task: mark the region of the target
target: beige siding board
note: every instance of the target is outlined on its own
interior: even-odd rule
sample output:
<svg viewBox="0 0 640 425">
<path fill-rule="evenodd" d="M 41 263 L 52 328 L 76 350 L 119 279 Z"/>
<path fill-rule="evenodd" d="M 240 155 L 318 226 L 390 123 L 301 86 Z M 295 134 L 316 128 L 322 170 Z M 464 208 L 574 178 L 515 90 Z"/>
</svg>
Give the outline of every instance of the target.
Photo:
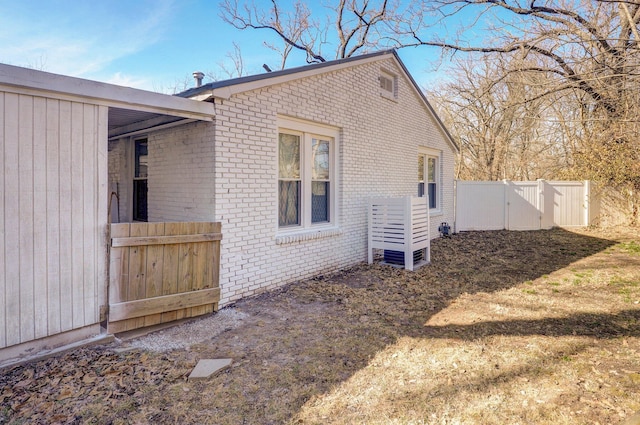
<svg viewBox="0 0 640 425">
<path fill-rule="evenodd" d="M 47 257 L 47 176 L 46 160 L 47 156 L 46 143 L 46 130 L 47 118 L 46 99 L 41 97 L 34 97 L 33 124 L 33 181 L 34 186 L 33 207 L 33 236 L 34 302 L 35 338 L 42 338 L 48 336 L 48 314 L 47 310 L 49 293 L 48 288 Z"/>
<path fill-rule="evenodd" d="M 46 196 L 46 217 L 47 235 L 46 248 L 48 296 L 47 295 L 48 334 L 53 335 L 61 332 L 60 252 L 60 199 L 59 195 L 60 189 L 59 131 L 59 101 L 47 99 L 46 108 L 46 176 L 47 183 Z"/>
<path fill-rule="evenodd" d="M 72 224 L 71 247 L 72 269 L 72 297 L 73 327 L 78 328 L 84 324 L 84 278 L 84 252 L 83 248 L 84 238 L 84 220 L 85 214 L 83 197 L 84 193 L 83 168 L 82 162 L 84 158 L 83 151 L 84 144 L 83 139 L 84 134 L 83 129 L 83 115 L 84 109 L 82 104 L 72 103 L 71 137 L 71 186 Z"/>
<path fill-rule="evenodd" d="M 108 242 L 107 238 L 108 232 L 108 199 L 109 195 L 108 182 L 108 108 L 101 105 L 98 109 L 97 142 L 97 187 L 96 236 L 97 246 L 95 249 L 96 254 L 97 296 L 97 307 L 98 321 L 99 319 L 99 310 L 100 306 L 107 305 L 108 277 Z"/>
<path fill-rule="evenodd" d="M 5 312 L 6 336 L 6 345 L 12 345 L 20 343 L 20 266 L 17 248 L 20 244 L 19 223 L 19 168 L 18 121 L 19 117 L 18 110 L 18 95 L 6 93 L 5 98 L 5 123 L 4 168 L 5 188 L 4 199 L 5 231 L 4 237 L 5 249 L 5 297 L 7 303 Z"/>
<path fill-rule="evenodd" d="M 73 275 L 72 236 L 74 229 L 73 223 L 74 215 L 72 201 L 73 176 L 72 171 L 73 167 L 72 158 L 72 103 L 60 100 L 59 105 L 59 224 L 59 253 L 67 253 L 58 255 L 59 262 L 60 296 L 60 315 L 61 331 L 67 331 L 73 329 L 73 314 L 74 310 L 73 297 Z"/>
<path fill-rule="evenodd" d="M 214 286 L 219 287 L 219 280 L 220 258 L 220 243 L 213 243 L 215 244 L 210 244 L 209 249 L 211 253 L 210 257 L 213 262 L 209 264 L 210 269 L 210 273 L 209 282 Z M 218 221 L 212 224 L 211 231 L 219 233 L 221 232 L 221 225 Z M 206 313 L 211 313 L 217 311 L 218 303 L 217 301 L 214 305 L 208 305 Z"/>
<path fill-rule="evenodd" d="M 205 288 L 216 286 L 219 286 L 219 278 L 218 274 L 219 266 L 219 251 L 220 243 L 215 243 L 213 244 L 207 244 L 207 249 L 206 254 L 209 262 L 206 265 L 206 278 L 205 282 L 206 284 Z M 213 232 L 220 233 L 221 231 L 219 221 L 214 223 L 210 223 L 206 226 L 209 232 Z M 217 307 L 218 303 L 205 306 L 205 313 L 213 313 Z"/>
<path fill-rule="evenodd" d="M 83 272 L 84 280 L 78 283 L 83 285 L 83 296 L 84 318 L 82 324 L 86 325 L 98 322 L 98 317 L 96 313 L 97 297 L 95 258 L 97 248 L 96 241 L 97 217 L 96 213 L 97 171 L 96 167 L 97 135 L 97 107 L 93 105 L 83 104 L 83 158 L 82 162 L 83 172 L 83 218 L 84 222 L 83 237 Z"/>
<path fill-rule="evenodd" d="M 18 125 L 19 163 L 19 228 L 20 240 L 18 245 L 20 270 L 19 284 L 20 288 L 20 338 L 22 342 L 34 339 L 35 332 L 34 325 L 34 280 L 33 261 L 34 257 L 33 200 L 34 196 L 33 167 L 33 97 L 21 95 L 18 104 L 19 112 Z"/>
<path fill-rule="evenodd" d="M 7 300 L 5 296 L 6 288 L 6 284 L 5 273 L 6 269 L 4 240 L 0 240 L 0 329 L 0 348 L 6 347 L 6 320 Z M 5 119 L 5 97 L 3 92 L 0 92 L 0 181 L 0 191 L 4 194 L 6 190 L 5 187 L 5 173 L 4 148 L 7 142 L 4 131 Z M 5 236 L 5 212 L 6 206 L 4 203 L 4 197 L 0 197 L 0 205 L 0 234 Z"/>
<path fill-rule="evenodd" d="M 152 235 L 141 237 L 112 238 L 111 242 L 111 246 L 116 247 L 148 246 L 173 244 L 192 243 L 221 240 L 222 235 L 219 233 L 203 233 L 205 234 L 182 235 L 176 236 L 156 235 Z"/>
</svg>

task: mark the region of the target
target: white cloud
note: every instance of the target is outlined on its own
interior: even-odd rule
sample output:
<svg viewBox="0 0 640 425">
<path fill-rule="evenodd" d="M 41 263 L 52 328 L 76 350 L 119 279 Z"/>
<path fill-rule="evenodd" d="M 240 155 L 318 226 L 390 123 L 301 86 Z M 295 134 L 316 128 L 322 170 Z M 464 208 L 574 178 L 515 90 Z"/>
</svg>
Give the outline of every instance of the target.
<svg viewBox="0 0 640 425">
<path fill-rule="evenodd" d="M 128 87 L 133 87 L 148 90 L 152 90 L 152 84 L 145 78 L 136 77 L 128 75 L 125 75 L 119 72 L 117 72 L 109 77 L 103 81 L 107 83 L 112 84 Z"/>
<path fill-rule="evenodd" d="M 93 2 L 63 1 L 59 2 L 17 2 L 10 5 L 0 4 L 0 61 L 21 66 L 26 66 L 67 75 L 92 78 L 115 60 L 134 54 L 160 41 L 168 24 L 172 17 L 173 0 L 135 2 L 121 1 Z"/>
</svg>

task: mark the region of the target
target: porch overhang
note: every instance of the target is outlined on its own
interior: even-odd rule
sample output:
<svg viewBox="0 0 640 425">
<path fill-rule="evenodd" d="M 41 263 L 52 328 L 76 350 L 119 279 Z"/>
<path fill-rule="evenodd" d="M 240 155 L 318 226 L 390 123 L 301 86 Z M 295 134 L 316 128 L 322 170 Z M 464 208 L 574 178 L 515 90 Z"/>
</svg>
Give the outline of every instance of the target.
<svg viewBox="0 0 640 425">
<path fill-rule="evenodd" d="M 156 128 L 164 128 L 192 121 L 213 121 L 215 114 L 214 103 L 198 101 L 190 99 L 73 77 L 56 74 L 4 64 L 0 64 L 0 89 L 7 91 L 55 98 L 73 101 L 79 101 L 109 107 L 109 138 L 121 137 Z"/>
</svg>

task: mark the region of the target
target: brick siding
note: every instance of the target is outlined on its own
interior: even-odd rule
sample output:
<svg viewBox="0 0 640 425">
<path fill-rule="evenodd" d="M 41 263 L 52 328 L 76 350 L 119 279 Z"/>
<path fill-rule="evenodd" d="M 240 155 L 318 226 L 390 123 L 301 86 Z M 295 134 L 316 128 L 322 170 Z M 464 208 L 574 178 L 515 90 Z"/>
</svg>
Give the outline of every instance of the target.
<svg viewBox="0 0 640 425">
<path fill-rule="evenodd" d="M 419 145 L 441 151 L 442 212 L 431 220 L 432 237 L 438 235 L 437 228 L 444 220 L 453 225 L 454 153 L 425 106 L 393 59 L 383 59 L 235 95 L 225 100 L 216 99 L 216 123 L 194 123 L 149 134 L 149 221 L 213 220 L 222 222 L 223 239 L 221 253 L 221 305 L 294 281 L 344 268 L 365 261 L 367 257 L 367 200 L 373 196 L 417 195 L 417 158 Z M 278 239 L 277 119 L 279 115 L 332 126 L 340 130 L 338 158 L 338 229 L 319 235 Z M 398 75 L 398 97 L 393 101 L 380 95 L 379 79 L 381 68 Z"/>
<path fill-rule="evenodd" d="M 432 235 L 437 236 L 437 227 L 443 220 L 453 224 L 454 155 L 450 146 L 393 59 L 383 61 L 373 62 L 240 94 L 217 104 L 216 159 L 216 220 L 221 221 L 224 235 L 221 266 L 222 303 L 228 303 L 243 297 L 293 281 L 347 267 L 367 260 L 367 199 L 374 196 L 417 195 L 417 165 L 418 145 L 442 151 L 442 214 L 432 218 Z M 339 128 L 339 232 L 320 238 L 277 244 L 277 115 L 289 116 Z M 380 96 L 378 77 L 382 68 L 398 74 L 398 95 L 395 101 Z"/>
</svg>

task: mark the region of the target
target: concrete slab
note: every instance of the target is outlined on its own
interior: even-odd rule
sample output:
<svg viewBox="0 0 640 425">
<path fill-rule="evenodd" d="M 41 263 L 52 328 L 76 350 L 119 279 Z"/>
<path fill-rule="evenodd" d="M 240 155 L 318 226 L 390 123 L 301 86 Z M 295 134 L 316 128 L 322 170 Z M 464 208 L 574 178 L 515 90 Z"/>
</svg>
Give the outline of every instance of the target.
<svg viewBox="0 0 640 425">
<path fill-rule="evenodd" d="M 205 359 L 199 360 L 197 364 L 189 376 L 187 380 L 200 380 L 209 378 L 216 373 L 221 371 L 229 367 L 232 363 L 232 359 L 227 358 L 225 359 Z"/>
</svg>

